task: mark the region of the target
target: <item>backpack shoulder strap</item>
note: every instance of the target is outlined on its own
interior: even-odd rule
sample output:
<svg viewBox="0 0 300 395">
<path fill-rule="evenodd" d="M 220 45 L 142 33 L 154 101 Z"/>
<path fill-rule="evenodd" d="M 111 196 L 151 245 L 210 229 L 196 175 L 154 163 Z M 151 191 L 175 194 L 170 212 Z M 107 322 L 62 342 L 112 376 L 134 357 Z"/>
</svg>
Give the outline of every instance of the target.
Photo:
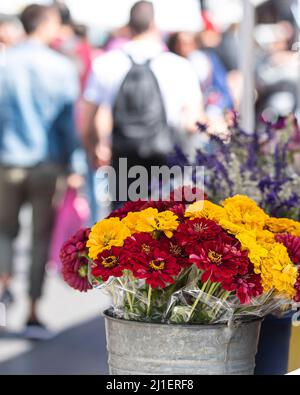
<svg viewBox="0 0 300 395">
<path fill-rule="evenodd" d="M 130 61 L 132 65 L 132 66 L 137 65 L 137 64 L 131 55 L 124 51 L 123 52 L 125 56 L 126 54 L 126 56 Z"/>
<path fill-rule="evenodd" d="M 140 64 L 143 66 L 151 67 L 150 66 L 151 64 L 153 60 L 154 60 L 160 56 L 160 55 L 164 53 L 163 52 L 159 53 L 156 57 L 147 59 L 144 63 Z M 122 51 L 131 62 L 133 66 L 138 64 L 139 63 L 135 62 L 134 58 L 127 52 L 123 50 L 124 51 Z"/>
</svg>

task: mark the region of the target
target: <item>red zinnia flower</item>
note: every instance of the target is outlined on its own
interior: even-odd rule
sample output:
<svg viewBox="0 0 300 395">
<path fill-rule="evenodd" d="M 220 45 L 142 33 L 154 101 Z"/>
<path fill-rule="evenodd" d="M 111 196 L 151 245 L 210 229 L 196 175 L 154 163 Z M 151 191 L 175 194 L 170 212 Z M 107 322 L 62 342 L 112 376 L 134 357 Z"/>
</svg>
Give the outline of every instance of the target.
<svg viewBox="0 0 300 395">
<path fill-rule="evenodd" d="M 134 254 L 139 254 L 141 251 L 146 253 L 149 252 L 153 245 L 154 245 L 155 241 L 151 234 L 147 233 L 137 233 L 130 237 L 125 241 L 122 258 L 124 260 L 126 256 L 129 257 Z M 166 239 L 163 239 L 162 243 L 164 243 Z M 163 248 L 162 245 L 161 243 L 161 247 Z"/>
<path fill-rule="evenodd" d="M 213 282 L 227 283 L 239 274 L 244 276 L 247 272 L 249 263 L 247 251 L 241 251 L 239 243 L 233 244 L 229 244 L 222 242 L 222 238 L 216 241 L 206 241 L 194 246 L 194 253 L 190 257 L 190 261 L 198 266 L 198 268 L 204 271 L 201 281 L 206 283 L 209 279 Z"/>
<path fill-rule="evenodd" d="M 89 236 L 91 229 L 83 229 L 78 232 L 67 242 L 63 246 L 61 252 L 60 257 L 62 264 L 62 275 L 66 283 L 67 283 L 73 288 L 81 292 L 86 292 L 92 288 L 92 287 L 88 280 L 88 268 L 89 262 L 86 257 L 88 253 L 86 246 Z"/>
<path fill-rule="evenodd" d="M 126 268 L 125 264 L 121 264 L 121 260 L 120 257 L 123 249 L 118 247 L 114 247 L 110 250 L 106 250 L 99 254 L 97 259 L 95 260 L 94 265 L 92 271 L 92 275 L 96 278 L 101 278 L 103 282 L 107 282 L 110 277 L 118 278 L 123 276 L 123 272 Z"/>
<path fill-rule="evenodd" d="M 152 208 L 156 209 L 160 212 L 166 211 L 171 209 L 174 205 L 174 202 L 167 201 L 161 200 L 157 200 L 159 201 L 149 201 L 148 203 L 148 207 L 146 208 Z"/>
<path fill-rule="evenodd" d="M 181 267 L 185 268 L 191 266 L 192 264 L 189 259 L 189 257 L 186 253 L 183 247 L 180 246 L 177 242 L 175 237 L 174 237 L 170 240 L 169 241 L 169 250 L 170 254 L 176 258 L 177 262 Z"/>
<path fill-rule="evenodd" d="M 177 262 L 176 258 L 170 254 L 170 245 L 168 241 L 164 239 L 157 241 L 152 238 L 149 234 L 141 233 L 133 236 L 125 242 L 122 258 L 123 261 L 130 264 L 130 269 L 136 278 L 141 279 L 145 279 L 147 284 L 148 284 L 153 288 L 164 288 L 170 284 L 174 284 L 174 276 L 177 276 L 180 272 L 182 268 Z"/>
<path fill-rule="evenodd" d="M 178 218 L 181 223 L 183 223 L 185 220 L 185 216 L 186 206 L 183 204 L 176 204 L 169 208 L 169 211 L 173 212 Z"/>
<path fill-rule="evenodd" d="M 178 203 L 174 201 L 166 201 L 161 200 L 157 201 L 149 201 L 146 208 L 153 208 L 158 210 L 159 212 L 170 211 L 177 215 L 178 215 L 179 219 L 183 220 L 185 216 L 185 211 L 186 207 L 184 203 Z"/>
<path fill-rule="evenodd" d="M 129 212 L 138 212 L 143 210 L 149 207 L 148 205 L 149 203 L 148 201 L 140 200 L 133 202 L 128 202 L 121 208 L 112 212 L 108 218 L 114 218 L 114 217 L 118 218 L 123 219 L 127 216 Z"/>
<path fill-rule="evenodd" d="M 203 218 L 203 219 L 188 220 L 184 223 L 180 225 L 175 235 L 175 238 L 179 246 L 185 248 L 189 254 L 193 254 L 195 244 L 198 244 L 204 241 L 216 240 L 223 232 L 222 228 L 213 221 L 209 220 Z"/>
</svg>

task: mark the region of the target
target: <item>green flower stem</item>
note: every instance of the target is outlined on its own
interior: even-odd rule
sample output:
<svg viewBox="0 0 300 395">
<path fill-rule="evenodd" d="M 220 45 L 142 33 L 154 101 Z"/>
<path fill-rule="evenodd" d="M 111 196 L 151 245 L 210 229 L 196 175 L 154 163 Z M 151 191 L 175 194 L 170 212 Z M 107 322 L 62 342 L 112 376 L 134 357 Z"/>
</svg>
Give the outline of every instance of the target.
<svg viewBox="0 0 300 395">
<path fill-rule="evenodd" d="M 228 291 L 222 290 L 221 291 L 218 296 L 219 299 L 222 299 L 226 293 Z"/>
<path fill-rule="evenodd" d="M 207 293 L 208 295 L 207 294 L 207 299 L 205 300 L 209 301 L 211 295 L 212 297 L 219 286 L 219 283 L 212 283 L 212 284 L 209 289 Z"/>
<path fill-rule="evenodd" d="M 132 285 L 132 289 L 133 293 L 132 298 L 132 305 L 134 306 L 135 301 L 137 292 L 135 288 L 134 289 L 135 279 L 134 277 L 131 273 L 129 276 L 130 281 Z"/>
<path fill-rule="evenodd" d="M 202 287 L 197 298 L 194 303 L 192 307 L 192 309 L 188 317 L 188 321 L 186 322 L 190 322 L 195 311 L 200 301 L 202 296 L 206 289 L 210 284 L 210 281 L 207 281 Z"/>
<path fill-rule="evenodd" d="M 204 283 L 201 289 L 202 292 L 204 293 L 209 285 L 211 284 L 210 280 L 209 280 L 205 283 Z"/>
<path fill-rule="evenodd" d="M 120 279 L 118 279 L 119 282 L 123 290 L 125 290 L 127 299 L 128 301 L 131 313 L 133 313 L 133 306 L 131 297 L 130 293 L 127 289 L 127 286 L 124 286 L 124 285 Z"/>
<path fill-rule="evenodd" d="M 147 317 L 151 316 L 150 315 L 151 310 L 152 294 L 152 288 L 153 287 L 149 286 L 148 297 L 148 302 L 147 313 Z"/>
<path fill-rule="evenodd" d="M 133 313 L 133 304 L 130 292 L 128 291 L 126 291 L 128 301 L 130 308 L 131 313 Z"/>
<path fill-rule="evenodd" d="M 188 267 L 188 268 L 183 269 L 179 277 L 179 281 L 183 279 L 184 279 L 185 276 L 189 275 L 192 269 L 192 267 Z"/>
<path fill-rule="evenodd" d="M 133 296 L 135 295 L 132 295 L 130 290 L 129 289 L 130 278 L 128 277 L 127 276 L 126 288 L 126 292 L 128 301 L 130 308 L 131 313 L 133 313 L 134 309 L 133 308 Z"/>
<path fill-rule="evenodd" d="M 94 263 L 93 259 L 90 258 L 88 254 L 83 254 L 80 256 L 86 259 L 87 259 L 90 264 Z"/>
</svg>

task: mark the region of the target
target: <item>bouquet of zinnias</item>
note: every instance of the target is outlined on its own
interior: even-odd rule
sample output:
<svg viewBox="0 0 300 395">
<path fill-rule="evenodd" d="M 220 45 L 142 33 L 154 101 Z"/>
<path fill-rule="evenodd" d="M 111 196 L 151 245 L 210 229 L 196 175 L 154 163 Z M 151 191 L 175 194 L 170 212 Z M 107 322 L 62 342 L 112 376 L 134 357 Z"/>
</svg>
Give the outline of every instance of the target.
<svg viewBox="0 0 300 395">
<path fill-rule="evenodd" d="M 248 197 L 239 195 L 225 200 L 220 207 L 207 200 L 192 203 L 176 202 L 173 194 L 168 201 L 152 202 L 141 201 L 128 203 L 120 210 L 115 212 L 108 218 L 96 224 L 92 229 L 82 230 L 63 246 L 61 256 L 64 280 L 71 286 L 81 291 L 86 291 L 93 288 L 103 288 L 111 294 L 113 306 L 110 312 L 114 317 L 137 321 L 172 323 L 227 323 L 231 321 L 251 319 L 258 316 L 262 317 L 276 310 L 291 309 L 295 303 L 300 301 L 300 223 L 291 220 L 271 218 Z"/>
</svg>

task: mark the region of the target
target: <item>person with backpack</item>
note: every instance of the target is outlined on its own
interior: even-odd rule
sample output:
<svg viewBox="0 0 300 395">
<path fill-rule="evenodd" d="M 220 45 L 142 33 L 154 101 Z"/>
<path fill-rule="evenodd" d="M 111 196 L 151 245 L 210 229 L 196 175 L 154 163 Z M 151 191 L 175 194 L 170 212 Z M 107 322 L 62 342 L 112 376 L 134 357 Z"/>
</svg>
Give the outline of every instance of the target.
<svg viewBox="0 0 300 395">
<path fill-rule="evenodd" d="M 132 40 L 120 49 L 112 51 L 102 56 L 94 62 L 92 71 L 85 94 L 83 125 L 83 133 L 85 144 L 95 168 L 110 164 L 112 159 L 113 166 L 117 173 L 118 180 L 119 158 L 126 158 L 128 162 L 128 168 L 138 165 L 146 167 L 149 175 L 152 166 L 161 166 L 167 164 L 167 158 L 176 144 L 181 144 L 181 140 L 189 133 L 197 132 L 196 122 L 201 120 L 203 107 L 202 96 L 196 74 L 188 61 L 174 54 L 167 52 L 155 23 L 155 15 L 153 3 L 146 1 L 140 1 L 131 8 L 129 25 L 133 36 Z M 102 116 L 96 116 L 100 109 L 108 115 L 104 123 Z M 90 135 L 95 125 L 96 135 Z"/>
</svg>

